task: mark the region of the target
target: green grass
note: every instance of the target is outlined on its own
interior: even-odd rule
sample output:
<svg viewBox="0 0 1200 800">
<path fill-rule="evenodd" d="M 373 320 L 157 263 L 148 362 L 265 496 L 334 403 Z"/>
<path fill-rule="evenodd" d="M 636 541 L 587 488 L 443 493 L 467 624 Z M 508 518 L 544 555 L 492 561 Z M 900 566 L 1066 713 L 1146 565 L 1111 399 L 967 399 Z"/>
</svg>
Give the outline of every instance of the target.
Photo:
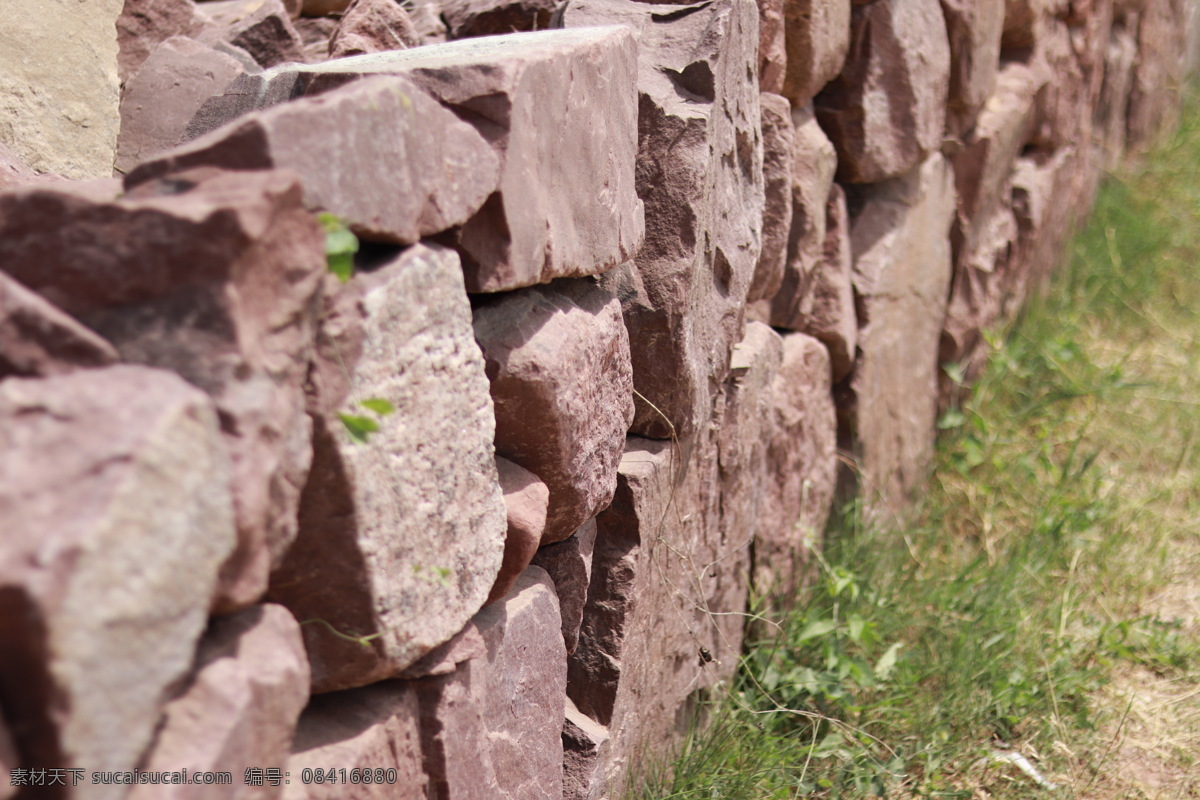
<svg viewBox="0 0 1200 800">
<path fill-rule="evenodd" d="M 1180 587 L 1200 590 L 1200 303 L 1200 106 L 1190 103 L 1179 135 L 1135 170 L 1105 182 L 1088 225 L 1075 240 L 1071 262 L 1007 330 L 993 334 L 991 362 L 965 406 L 945 416 L 933 479 L 915 522 L 901 531 L 868 529 L 851 506 L 831 528 L 818 580 L 774 639 L 751 643 L 729 696 L 714 703 L 707 728 L 690 736 L 680 758 L 633 793 L 643 798 L 788 798 L 804 796 L 1054 797 L 1155 797 L 1136 783 L 1127 738 L 1139 683 L 1187 688 L 1200 684 L 1200 629 L 1169 600 Z M 1180 797 L 1200 788 L 1187 783 L 1200 739 L 1200 703 L 1177 691 L 1198 712 L 1178 715 L 1179 729 L 1160 733 L 1159 762 Z M 994 755 L 1019 751 L 1060 788 L 1052 793 Z"/>
</svg>

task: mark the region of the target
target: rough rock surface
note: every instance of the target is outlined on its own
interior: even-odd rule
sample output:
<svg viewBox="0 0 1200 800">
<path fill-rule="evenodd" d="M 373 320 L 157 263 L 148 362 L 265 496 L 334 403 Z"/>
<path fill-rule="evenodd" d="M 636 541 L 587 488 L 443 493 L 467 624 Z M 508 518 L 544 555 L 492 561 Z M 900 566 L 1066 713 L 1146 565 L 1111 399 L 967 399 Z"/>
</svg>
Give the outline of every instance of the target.
<svg viewBox="0 0 1200 800">
<path fill-rule="evenodd" d="M 236 778 L 233 786 L 149 785 L 135 786 L 128 796 L 130 800 L 205 799 L 217 800 L 279 797 L 278 789 L 248 785 L 241 778 L 249 767 L 282 769 L 286 764 L 297 720 L 309 697 L 310 674 L 297 621 L 282 606 L 266 604 L 214 619 L 199 646 L 194 673 L 181 693 L 167 704 L 155 743 L 140 768 L 152 771 L 201 770 L 230 771 Z"/>
<path fill-rule="evenodd" d="M 118 360 L 116 350 L 102 338 L 0 271 L 0 379 L 14 375 L 30 377 L 63 374 L 82 367 L 110 366 Z"/>
<path fill-rule="evenodd" d="M 442 14 L 449 28 L 449 34 L 452 39 L 543 30 L 553 27 L 551 18 L 558 4 L 552 0 L 446 0 L 442 4 Z"/>
<path fill-rule="evenodd" d="M 536 474 L 550 489 L 550 502 L 542 544 L 563 540 L 610 503 L 616 482 L 616 472 L 633 413 L 630 347 L 619 300 L 591 279 L 558 281 L 545 287 L 533 287 L 500 296 L 475 308 L 474 335 L 483 352 L 496 414 L 496 453 Z"/>
<path fill-rule="evenodd" d="M 123 85 L 141 69 L 142 65 L 159 44 L 173 37 L 193 37 L 204 34 L 211 25 L 193 0 L 125 0 L 122 11 L 116 22 L 117 35 L 119 47 L 119 78 Z"/>
<path fill-rule="evenodd" d="M 760 98 L 762 112 L 764 188 L 765 199 L 762 230 L 762 249 L 746 300 L 751 302 L 774 296 L 780 288 L 787 262 L 788 242 L 793 213 L 792 191 L 793 155 L 795 135 L 789 102 L 781 96 L 763 93 Z"/>
<path fill-rule="evenodd" d="M 760 90 L 764 93 L 783 94 L 787 70 L 786 22 L 785 13 L 786 0 L 757 0 L 759 21 L 759 38 L 758 53 Z"/>
<path fill-rule="evenodd" d="M 329 42 L 329 58 L 337 58 L 414 47 L 422 43 L 407 12 L 396 0 L 356 0 L 347 9 Z"/>
<path fill-rule="evenodd" d="M 302 176 L 306 205 L 336 213 L 357 234 L 366 239 L 407 244 L 466 220 L 481 207 L 496 186 L 497 160 L 484 138 L 403 77 L 389 76 L 358 82 L 317 97 L 303 98 L 252 115 L 143 164 L 127 176 L 127 184 L 133 186 L 160 175 L 200 165 L 240 169 L 288 168 Z"/>
<path fill-rule="evenodd" d="M 41 0 L 8 13 L 0 33 L 0 143 L 12 149 L 22 161 L 38 173 L 55 173 L 70 178 L 98 178 L 110 176 L 119 128 L 118 46 L 114 30 L 124 0 L 90 0 L 85 3 L 65 3 Z"/>
<path fill-rule="evenodd" d="M 1138 19 L 1138 45 L 1142 55 L 1135 66 L 1128 111 L 1128 141 L 1132 148 L 1145 148 L 1153 142 L 1157 132 L 1174 124 L 1178 117 L 1179 97 L 1185 82 L 1187 28 L 1181 23 L 1183 0 L 1147 0 L 1142 6 Z"/>
<path fill-rule="evenodd" d="M 397 798 L 422 798 L 427 796 L 428 780 L 422 765 L 417 695 L 408 682 L 386 681 L 350 691 L 314 697 L 300 718 L 287 768 L 292 777 L 282 794 L 283 800 L 393 800 Z M 396 783 L 305 783 L 301 780 L 304 769 L 327 771 L 332 769 L 356 770 L 396 769 Z"/>
<path fill-rule="evenodd" d="M 574 652 L 576 648 L 590 581 L 593 555 L 597 531 L 595 519 L 586 522 L 570 537 L 564 541 L 540 547 L 531 563 L 545 570 L 551 577 L 559 600 L 563 639 L 568 655 Z"/>
<path fill-rule="evenodd" d="M 698 6 L 651 5 L 623 0 L 573 0 L 562 14 L 567 27 L 621 23 L 639 31 L 639 133 L 637 187 L 650 221 L 645 242 L 632 267 L 616 270 L 610 279 L 617 285 L 630 335 L 635 388 L 646 401 L 638 401 L 633 431 L 643 436 L 684 438 L 710 418 L 713 398 L 728 369 L 730 351 L 742 335 L 745 300 L 760 252 L 763 199 L 760 95 L 751 79 L 757 59 L 756 8 L 751 0 L 725 0 Z"/>
<path fill-rule="evenodd" d="M 948 35 L 950 51 L 950 77 L 946 124 L 947 132 L 956 136 L 962 135 L 970 128 L 977 113 L 992 94 L 999 65 L 1005 8 L 1005 0 L 940 0 Z"/>
<path fill-rule="evenodd" d="M 38 175 L 22 161 L 7 145 L 0 141 L 0 191 L 18 186 L 36 179 Z"/>
<path fill-rule="evenodd" d="M 602 795 L 604 791 L 603 776 L 597 768 L 602 748 L 608 738 L 608 729 L 593 720 L 578 710 L 568 697 L 566 705 L 566 716 L 562 736 L 564 750 L 563 791 L 564 800 L 588 800 Z"/>
<path fill-rule="evenodd" d="M 507 529 L 503 558 L 499 573 L 486 601 L 491 604 L 507 595 L 536 554 L 545 530 L 550 493 L 548 487 L 533 473 L 504 458 L 497 456 L 496 466 L 507 512 Z"/>
<path fill-rule="evenodd" d="M 223 569 L 218 605 L 228 610 L 254 603 L 265 589 L 269 568 L 295 536 L 295 517 L 300 488 L 308 471 L 310 426 L 300 394 L 314 335 L 317 293 L 325 270 L 322 233 L 311 215 L 303 209 L 296 179 L 278 173 L 201 171 L 147 184 L 115 200 L 116 186 L 76 187 L 73 183 L 32 186 L 0 196 L 0 263 L 14 277 L 115 344 L 123 360 L 171 369 L 215 397 L 234 468 L 234 494 L 239 533 L 238 549 Z"/>
<path fill-rule="evenodd" d="M 798 107 L 808 105 L 819 91 L 843 70 L 850 47 L 851 0 L 784 0 L 784 16 L 786 31 L 787 71 L 782 93 Z"/>
<path fill-rule="evenodd" d="M 851 236 L 855 256 L 854 281 L 862 315 L 858 346 L 862 354 L 851 383 L 856 397 L 852 432 L 859 448 L 863 497 L 869 507 L 881 512 L 904 507 L 907 496 L 924 479 L 932 451 L 936 406 L 939 341 L 951 276 L 951 255 L 948 237 L 956 206 L 952 172 L 941 155 L 932 156 L 907 175 L 871 188 L 853 221 Z"/>
<path fill-rule="evenodd" d="M 850 235 L 851 222 L 844 192 L 836 183 L 830 194 L 826 209 L 826 231 L 822 262 L 812 275 L 811 289 L 806 298 L 803 331 L 820 341 L 828 349 L 832 380 L 837 384 L 853 370 L 856 354 L 858 331 L 853 284 L 853 256 Z"/>
<path fill-rule="evenodd" d="M 507 518 L 493 455 L 494 418 L 482 358 L 472 338 L 470 310 L 457 257 L 447 249 L 421 245 L 406 250 L 392 262 L 326 293 L 308 404 L 314 423 L 314 464 L 300 503 L 300 535 L 272 579 L 269 597 L 287 606 L 305 624 L 304 633 L 316 692 L 360 686 L 393 675 L 451 637 L 482 606 L 500 568 Z M 350 431 L 365 424 L 379 428 L 356 441 Z M 395 409 L 382 415 L 371 408 L 380 399 Z M 346 636 L 375 638 L 347 642 Z"/>
<path fill-rule="evenodd" d="M 184 139 L 189 122 L 208 98 L 221 93 L 242 73 L 242 67 L 235 58 L 189 38 L 176 36 L 166 40 L 145 57 L 139 70 L 125 83 L 120 107 L 121 123 L 115 166 L 118 172 L 127 173 L 142 161 L 175 147 Z"/>
<path fill-rule="evenodd" d="M 853 9 L 850 46 L 845 68 L 814 100 L 819 121 L 838 150 L 838 180 L 854 183 L 873 183 L 906 173 L 942 144 L 950 71 L 950 50 L 939 0 L 880 0 Z"/>
<path fill-rule="evenodd" d="M 223 40 L 248 52 L 261 67 L 268 68 L 284 63 L 304 60 L 303 40 L 293 24 L 288 10 L 281 0 L 220 0 L 203 4 L 203 12 L 214 28 L 201 36 L 202 40 L 210 44 Z"/>
<path fill-rule="evenodd" d="M 235 544 L 229 468 L 211 399 L 173 374 L 136 366 L 116 366 L 42 379 L 9 378 L 0 383 L 0 567 L 0 705 L 13 728 L 20 731 L 23 762 L 97 771 L 132 770 L 154 734 L 163 701 L 191 666 L 195 644 L 203 630 L 218 568 Z M 93 786 L 87 797 L 106 800 L 124 797 L 126 786 Z M 63 487 L 70 487 L 72 502 L 62 502 Z"/>
</svg>

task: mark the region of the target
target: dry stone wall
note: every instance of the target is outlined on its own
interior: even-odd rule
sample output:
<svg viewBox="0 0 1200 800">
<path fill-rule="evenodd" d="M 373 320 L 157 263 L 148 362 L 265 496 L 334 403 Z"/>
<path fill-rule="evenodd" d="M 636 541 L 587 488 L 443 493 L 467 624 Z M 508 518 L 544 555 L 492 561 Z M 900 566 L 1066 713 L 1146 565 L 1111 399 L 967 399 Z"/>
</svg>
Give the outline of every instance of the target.
<svg viewBox="0 0 1200 800">
<path fill-rule="evenodd" d="M 1100 173 L 1170 128 L 1199 43 L 1196 5 L 1184 0 L 717 0 L 685 4 L 613 0 L 34 0 L 0 24 L 0 761 L 0 798 L 373 798 L 617 800 L 643 765 L 667 756 L 702 704 L 734 673 L 752 596 L 783 609 L 804 584 L 839 484 L 881 513 L 899 512 L 926 476 L 938 408 L 957 392 L 942 364 L 976 375 L 986 354 L 981 331 L 1010 315 L 1058 262 L 1066 237 L 1089 206 Z M 92 781 L 85 772 L 228 771 L 229 785 L 134 786 Z"/>
</svg>

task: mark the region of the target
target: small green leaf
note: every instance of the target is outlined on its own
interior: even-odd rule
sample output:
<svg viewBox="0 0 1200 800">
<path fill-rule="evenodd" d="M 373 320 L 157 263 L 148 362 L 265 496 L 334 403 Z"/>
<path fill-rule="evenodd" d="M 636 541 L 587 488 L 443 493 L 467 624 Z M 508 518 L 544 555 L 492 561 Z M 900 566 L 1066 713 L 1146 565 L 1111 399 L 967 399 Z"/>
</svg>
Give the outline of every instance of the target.
<svg viewBox="0 0 1200 800">
<path fill-rule="evenodd" d="M 903 645 L 903 642 L 896 642 L 889 647 L 875 664 L 874 669 L 875 675 L 881 680 L 886 680 L 895 666 L 899 652 Z"/>
<path fill-rule="evenodd" d="M 938 430 L 948 430 L 962 426 L 967 420 L 963 412 L 957 409 L 949 409 L 941 418 L 937 424 Z"/>
<path fill-rule="evenodd" d="M 365 417 L 346 414 L 338 414 L 349 435 L 353 440 L 362 443 L 367 443 L 370 434 L 378 431 L 380 426 L 372 419 Z"/>
<path fill-rule="evenodd" d="M 826 619 L 812 621 L 803 629 L 798 638 L 797 643 L 801 643 L 810 639 L 826 635 L 835 630 L 836 626 L 833 620 Z"/>
<path fill-rule="evenodd" d="M 322 212 L 317 217 L 325 232 L 325 246 L 328 269 L 342 282 L 348 281 L 354 272 L 353 256 L 359 249 L 359 242 L 357 238 L 336 215 Z"/>
<path fill-rule="evenodd" d="M 369 398 L 360 402 L 361 406 L 376 413 L 381 417 L 391 415 L 395 410 L 394 405 L 385 399 L 379 398 Z"/>
</svg>

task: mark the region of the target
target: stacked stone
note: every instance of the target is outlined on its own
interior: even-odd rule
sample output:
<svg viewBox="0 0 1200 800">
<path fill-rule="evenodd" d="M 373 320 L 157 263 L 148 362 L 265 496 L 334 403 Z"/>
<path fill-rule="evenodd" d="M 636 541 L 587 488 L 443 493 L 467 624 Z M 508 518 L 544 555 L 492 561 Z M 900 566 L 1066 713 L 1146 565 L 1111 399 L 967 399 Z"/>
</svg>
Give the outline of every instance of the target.
<svg viewBox="0 0 1200 800">
<path fill-rule="evenodd" d="M 920 483 L 930 454 L 944 363 L 981 364 L 981 330 L 1010 313 L 1051 265 L 1103 166 L 1170 124 L 1189 46 L 1183 1 L 727 0 L 678 5 L 620 0 L 417 0 L 133 0 L 92 3 L 69 19 L 50 0 L 0 39 L 5 80 L 0 168 L 0 768 L 230 771 L 233 785 L 135 786 L 85 780 L 55 797 L 520 798 L 616 800 L 643 764 L 666 755 L 737 665 L 750 598 L 784 609 L 803 586 L 834 496 L 838 447 L 874 508 L 896 510 Z M 360 241 L 351 278 L 328 271 L 329 226 L 345 225 Z M 57 73 L 25 53 L 59 36 Z"/>
</svg>

